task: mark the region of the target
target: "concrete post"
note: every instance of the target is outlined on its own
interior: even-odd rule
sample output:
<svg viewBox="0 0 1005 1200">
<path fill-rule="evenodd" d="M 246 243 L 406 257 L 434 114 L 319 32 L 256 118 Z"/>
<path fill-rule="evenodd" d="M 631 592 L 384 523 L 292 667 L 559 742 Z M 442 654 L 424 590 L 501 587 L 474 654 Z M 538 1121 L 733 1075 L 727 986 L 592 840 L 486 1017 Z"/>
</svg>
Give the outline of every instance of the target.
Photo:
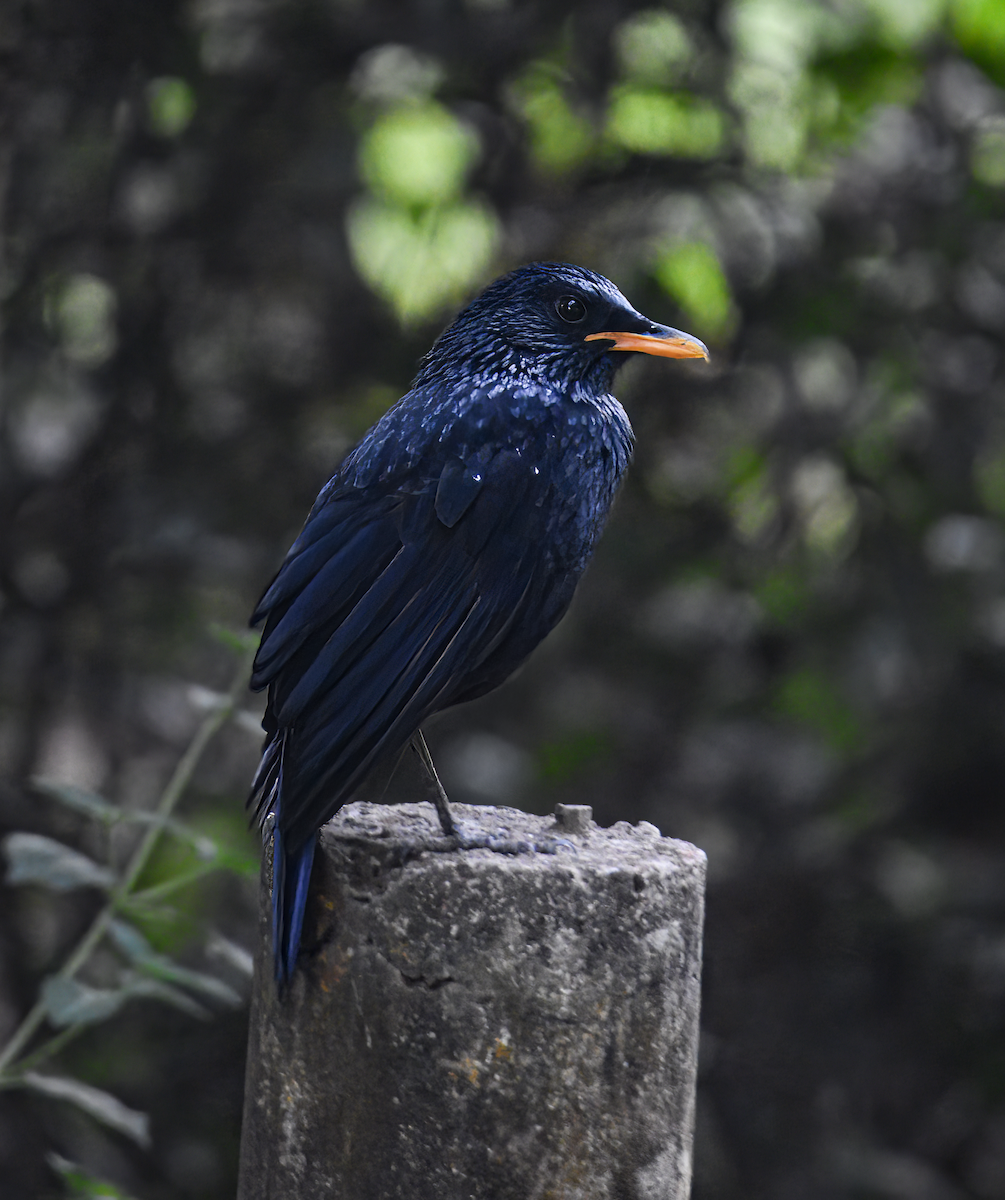
<svg viewBox="0 0 1005 1200">
<path fill-rule="evenodd" d="M 453 805 L 465 832 L 530 840 L 567 839 L 556 854 L 505 855 L 488 850 L 426 852 L 408 860 L 402 846 L 435 833 L 432 806 L 355 804 L 345 807 L 321 834 L 300 964 L 286 995 L 276 998 L 265 908 L 251 1019 L 238 1200 L 685 1200 L 689 1193 L 697 1045 L 705 857 L 689 844 L 661 837 L 652 825 L 596 827 L 584 807 L 559 805 L 558 821 L 500 808 Z"/>
</svg>

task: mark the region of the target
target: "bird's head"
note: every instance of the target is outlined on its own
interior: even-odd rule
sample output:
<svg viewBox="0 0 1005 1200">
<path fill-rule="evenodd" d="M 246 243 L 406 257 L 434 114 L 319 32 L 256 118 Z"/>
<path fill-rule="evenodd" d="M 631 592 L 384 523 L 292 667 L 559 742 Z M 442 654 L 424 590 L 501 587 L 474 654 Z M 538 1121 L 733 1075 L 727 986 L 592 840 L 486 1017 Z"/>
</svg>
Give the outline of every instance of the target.
<svg viewBox="0 0 1005 1200">
<path fill-rule="evenodd" d="M 535 263 L 520 268 L 494 282 L 469 305 L 443 333 L 424 360 L 417 383 L 427 378 L 488 374 L 516 367 L 561 382 L 588 381 L 604 388 L 628 354 L 638 352 L 673 358 L 709 358 L 704 343 L 680 331 L 650 320 L 637 311 L 615 285 L 601 275 L 567 263 Z"/>
</svg>

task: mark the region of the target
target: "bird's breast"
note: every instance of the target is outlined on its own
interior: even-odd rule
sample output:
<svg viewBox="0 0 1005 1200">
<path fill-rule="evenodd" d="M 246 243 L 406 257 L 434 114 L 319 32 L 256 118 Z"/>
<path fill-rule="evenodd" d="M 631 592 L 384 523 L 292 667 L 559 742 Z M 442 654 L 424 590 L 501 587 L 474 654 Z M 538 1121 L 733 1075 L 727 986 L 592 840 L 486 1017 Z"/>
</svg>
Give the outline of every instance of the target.
<svg viewBox="0 0 1005 1200">
<path fill-rule="evenodd" d="M 524 508 L 526 535 L 542 539 L 542 552 L 561 571 L 581 572 L 599 536 L 632 453 L 633 435 L 626 413 L 613 396 L 561 390 L 532 381 L 496 380 L 480 385 L 469 384 L 437 392 L 422 389 L 408 394 L 377 423 L 345 463 L 340 479 L 351 487 L 407 494 L 434 493 L 436 513 L 444 526 L 460 531 L 493 501 L 505 502 L 507 493 Z"/>
<path fill-rule="evenodd" d="M 528 465 L 536 472 L 535 501 L 545 516 L 545 540 L 557 566 L 577 574 L 584 569 L 604 526 L 622 478 L 632 456 L 632 431 L 622 407 L 611 397 L 612 407 L 571 401 L 554 407 L 544 427 L 544 437 L 528 450 Z"/>
</svg>

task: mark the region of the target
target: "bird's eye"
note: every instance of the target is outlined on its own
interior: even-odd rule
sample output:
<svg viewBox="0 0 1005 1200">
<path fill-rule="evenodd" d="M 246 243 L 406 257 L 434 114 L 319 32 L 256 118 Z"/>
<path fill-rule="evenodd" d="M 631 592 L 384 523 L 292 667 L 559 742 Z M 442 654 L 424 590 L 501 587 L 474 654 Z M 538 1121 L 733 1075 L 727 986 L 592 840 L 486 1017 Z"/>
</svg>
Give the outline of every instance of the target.
<svg viewBox="0 0 1005 1200">
<path fill-rule="evenodd" d="M 587 316 L 587 306 L 578 298 L 574 296 L 564 296 L 557 301 L 555 306 L 558 314 L 564 321 L 571 323 L 579 323 Z"/>
</svg>

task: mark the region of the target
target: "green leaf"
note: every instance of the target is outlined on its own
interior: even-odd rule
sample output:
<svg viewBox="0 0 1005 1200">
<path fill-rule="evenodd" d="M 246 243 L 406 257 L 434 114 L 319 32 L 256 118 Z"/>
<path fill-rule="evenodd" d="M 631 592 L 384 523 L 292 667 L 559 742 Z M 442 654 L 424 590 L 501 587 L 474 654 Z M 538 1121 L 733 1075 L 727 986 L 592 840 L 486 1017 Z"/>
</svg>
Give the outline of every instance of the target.
<svg viewBox="0 0 1005 1200">
<path fill-rule="evenodd" d="M 797 571 L 780 569 L 764 576 L 754 591 L 755 597 L 770 619 L 778 625 L 787 626 L 799 620 L 809 609 L 809 592 L 804 574 Z"/>
<path fill-rule="evenodd" d="M 405 324 L 426 318 L 457 301 L 487 271 L 502 235 L 498 218 L 492 209 L 480 201 L 459 202 L 416 211 L 379 201 L 363 200 L 352 206 L 347 215 L 347 233 L 354 265 L 363 279 L 393 307 L 400 321 Z"/>
<path fill-rule="evenodd" d="M 242 657 L 250 653 L 256 649 L 260 642 L 261 634 L 256 631 L 234 631 L 214 622 L 209 629 L 210 635 L 220 644 Z"/>
<path fill-rule="evenodd" d="M 654 274 L 660 284 L 677 302 L 701 335 L 728 339 L 736 325 L 737 317 L 729 285 L 714 251 L 703 242 L 671 243 L 659 253 L 653 265 Z"/>
<path fill-rule="evenodd" d="M 36 778 L 31 781 L 35 789 L 66 807 L 107 824 L 113 824 L 123 816 L 123 811 L 102 797 L 71 785 L 63 784 L 41 778 Z"/>
<path fill-rule="evenodd" d="M 1005 120 L 1000 116 L 986 120 L 976 134 L 971 153 L 971 170 L 975 179 L 991 188 L 1000 188 L 1005 186 Z"/>
<path fill-rule="evenodd" d="M 163 893 L 159 891 L 151 896 L 148 890 L 123 897 L 118 906 L 119 910 L 141 920 L 145 925 L 155 921 L 163 925 L 174 925 L 180 918 L 181 914 L 176 906 L 162 902 Z"/>
<path fill-rule="evenodd" d="M 529 126 L 531 155 L 538 169 L 547 175 L 559 176 L 568 173 L 587 160 L 593 151 L 596 140 L 595 131 L 589 119 L 569 102 L 560 75 L 551 64 L 540 62 L 531 65 L 526 72 L 510 86 L 510 101 Z"/>
<path fill-rule="evenodd" d="M 47 317 L 59 334 L 63 354 L 72 361 L 90 370 L 100 366 L 114 354 L 117 346 L 116 316 L 117 296 L 111 285 L 103 278 L 87 273 L 77 273 L 69 276 L 47 304 Z"/>
<path fill-rule="evenodd" d="M 584 771 L 598 766 L 610 756 L 612 748 L 609 738 L 604 733 L 584 731 L 571 734 L 564 738 L 545 743 L 538 748 L 539 771 L 542 779 L 551 784 L 559 784 L 569 781 Z"/>
<path fill-rule="evenodd" d="M 46 1154 L 46 1160 L 51 1169 L 58 1174 L 69 1189 L 72 1200 L 134 1200 L 134 1197 L 117 1186 L 92 1174 L 77 1164 L 53 1152 Z"/>
<path fill-rule="evenodd" d="M 391 204 L 405 207 L 437 205 L 455 200 L 462 192 L 466 175 L 481 150 L 476 131 L 441 105 L 431 101 L 423 104 L 405 104 L 382 114 L 362 138 L 359 156 L 360 170 L 373 192 Z"/>
<path fill-rule="evenodd" d="M 58 891 L 67 891 L 82 887 L 110 888 L 116 881 L 113 873 L 86 856 L 61 843 L 42 835 L 16 831 L 4 839 L 3 847 L 8 864 L 6 882 L 13 885 L 38 883 Z"/>
<path fill-rule="evenodd" d="M 824 672 L 804 666 L 793 671 L 781 681 L 774 703 L 777 711 L 805 726 L 815 730 L 838 752 L 849 754 L 861 749 L 866 743 L 867 733 L 855 711 Z"/>
<path fill-rule="evenodd" d="M 1005 10 L 999 0 L 952 0 L 953 32 L 964 51 L 987 68 L 999 82 L 1005 77 Z"/>
<path fill-rule="evenodd" d="M 73 1104 L 99 1122 L 125 1135 L 145 1149 L 150 1146 L 149 1118 L 146 1114 L 130 1109 L 111 1094 L 83 1083 L 71 1077 L 44 1075 L 34 1072 L 26 1072 L 22 1078 L 24 1086 L 39 1094 L 66 1101 Z"/>
<path fill-rule="evenodd" d="M 762 455 L 750 447 L 743 447 L 731 456 L 726 472 L 731 485 L 726 503 L 736 532 L 743 542 L 754 543 L 760 538 L 776 519 L 779 509 L 779 500 L 772 482 L 770 470 Z"/>
<path fill-rule="evenodd" d="M 183 78 L 167 76 L 154 79 L 147 85 L 148 121 L 153 132 L 165 138 L 177 137 L 187 128 L 195 113 L 196 101 L 192 87 Z"/>
<path fill-rule="evenodd" d="M 712 104 L 685 94 L 669 94 L 656 89 L 622 85 L 612 92 L 607 122 L 607 136 L 617 144 L 635 153 L 703 159 L 715 156 L 722 149 L 725 133 L 723 114 Z"/>
<path fill-rule="evenodd" d="M 973 470 L 975 486 L 984 505 L 989 511 L 1000 517 L 1005 516 L 1005 447 L 996 445 L 982 451 L 975 462 Z"/>
<path fill-rule="evenodd" d="M 222 863 L 203 864 L 190 871 L 168 877 L 159 883 L 132 894 L 121 902 L 120 908 L 124 911 L 134 911 L 146 917 L 156 912 L 161 903 L 165 898 L 185 889 L 224 866 Z M 178 910 L 165 907 L 161 910 L 165 915 Z"/>
<path fill-rule="evenodd" d="M 242 850 L 237 850 L 221 847 L 217 861 L 217 865 L 245 878 L 253 880 L 258 878 L 261 868 L 260 859 Z"/>
<path fill-rule="evenodd" d="M 615 49 L 622 73 L 655 86 L 675 82 L 696 60 L 695 48 L 682 21 L 672 13 L 656 10 L 649 10 L 634 14 L 618 27 L 614 36 Z"/>
<path fill-rule="evenodd" d="M 74 979 L 56 975 L 46 979 L 41 986 L 41 998 L 50 1021 L 55 1027 L 64 1028 L 72 1025 L 96 1023 L 106 1019 L 119 1010 L 128 998 L 128 993 L 122 989 L 101 989 L 88 986 Z"/>
</svg>

